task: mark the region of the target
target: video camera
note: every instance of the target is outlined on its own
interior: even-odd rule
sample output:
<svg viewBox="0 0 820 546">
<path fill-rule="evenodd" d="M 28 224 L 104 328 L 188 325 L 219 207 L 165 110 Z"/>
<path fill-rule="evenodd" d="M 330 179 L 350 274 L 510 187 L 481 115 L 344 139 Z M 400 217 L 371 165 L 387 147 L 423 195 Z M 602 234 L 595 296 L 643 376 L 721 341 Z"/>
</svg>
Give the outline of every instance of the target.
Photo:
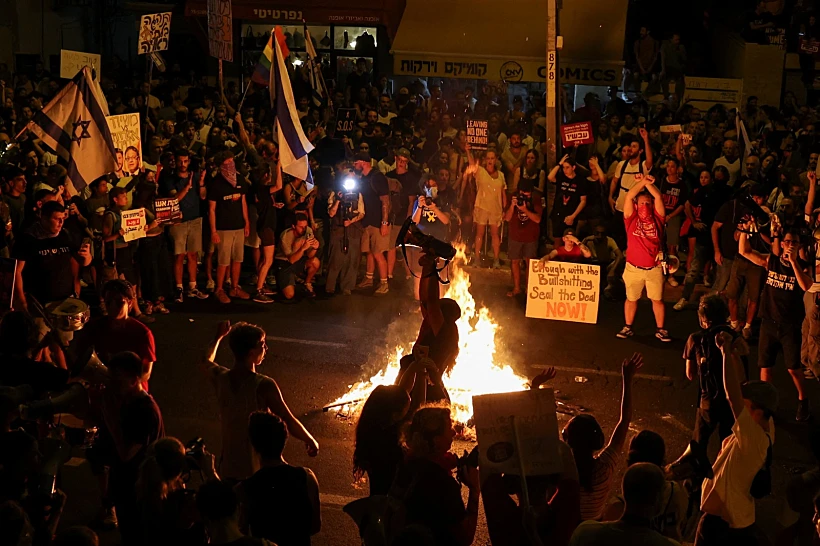
<svg viewBox="0 0 820 546">
<path fill-rule="evenodd" d="M 351 177 L 346 177 L 342 184 L 343 190 L 339 194 L 342 210 L 343 208 L 342 216 L 343 220 L 351 220 L 358 215 L 358 198 L 359 200 L 358 184 L 355 178 Z"/>
</svg>

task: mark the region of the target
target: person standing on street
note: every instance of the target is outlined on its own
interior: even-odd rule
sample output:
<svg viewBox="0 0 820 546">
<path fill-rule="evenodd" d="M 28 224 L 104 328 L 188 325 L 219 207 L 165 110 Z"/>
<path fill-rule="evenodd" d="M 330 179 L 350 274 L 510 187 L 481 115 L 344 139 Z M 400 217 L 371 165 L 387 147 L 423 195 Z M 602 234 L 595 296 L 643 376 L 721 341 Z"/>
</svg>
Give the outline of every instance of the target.
<svg viewBox="0 0 820 546">
<path fill-rule="evenodd" d="M 361 221 L 365 215 L 365 208 L 362 194 L 356 189 L 350 191 L 342 187 L 337 193 L 332 192 L 329 197 L 328 204 L 328 211 L 331 226 L 328 269 L 326 279 L 326 294 L 334 294 L 338 278 L 343 295 L 350 295 L 356 284 L 356 278 L 360 264 L 362 235 L 363 231 Z"/>
<path fill-rule="evenodd" d="M 283 420 L 287 426 L 289 433 L 305 443 L 310 457 L 318 454 L 319 444 L 289 409 L 275 380 L 267 376 L 257 373 L 256 369 L 264 360 L 267 349 L 265 331 L 257 326 L 245 323 L 239 323 L 232 326 L 228 320 L 218 324 L 216 335 L 209 345 L 201 363 L 201 368 L 215 387 L 219 406 L 222 435 L 222 453 L 220 459 L 219 475 L 223 479 L 241 480 L 250 477 L 254 472 L 252 451 L 248 431 L 248 417 L 256 410 L 269 410 Z M 230 369 L 218 365 L 215 360 L 219 344 L 229 334 L 229 346 L 234 357 L 234 366 Z"/>
<path fill-rule="evenodd" d="M 209 185 L 207 192 L 211 233 L 211 239 L 217 249 L 218 260 L 215 293 L 220 303 L 226 304 L 231 302 L 229 295 L 222 288 L 230 267 L 231 287 L 230 296 L 246 300 L 251 296 L 240 287 L 239 280 L 244 254 L 244 239 L 250 234 L 250 228 L 246 198 L 250 186 L 237 172 L 233 154 L 229 151 L 223 151 L 214 156 L 214 164 L 218 166 L 219 172 Z"/>
<path fill-rule="evenodd" d="M 494 150 L 488 150 L 485 155 L 484 166 L 480 165 L 478 160 L 473 158 L 469 145 L 466 147 L 469 165 L 465 173 L 475 175 L 476 195 L 473 217 L 475 227 L 474 252 L 473 260 L 480 264 L 480 255 L 484 240 L 485 230 L 489 225 L 494 259 L 493 268 L 498 269 L 502 266 L 499 258 L 500 254 L 501 237 L 500 232 L 503 219 L 503 212 L 506 207 L 506 190 L 507 186 L 504 174 L 498 170 L 498 153 Z"/>
<path fill-rule="evenodd" d="M 801 246 L 799 231 L 795 229 L 780 233 L 777 225 L 773 229 L 772 253 L 764 254 L 752 249 L 749 243 L 747 232 L 751 231 L 752 223 L 748 222 L 740 234 L 738 253 L 754 264 L 766 268 L 767 273 L 761 297 L 760 314 L 762 321 L 759 337 L 758 360 L 762 381 L 773 382 L 773 370 L 778 354 L 782 351 L 785 363 L 798 393 L 797 421 L 806 421 L 811 417 L 801 362 L 802 324 L 805 312 L 803 296 L 812 286 L 812 278 L 806 273 L 807 267 L 799 257 Z"/>
<path fill-rule="evenodd" d="M 617 337 L 624 339 L 634 336 L 633 325 L 639 300 L 645 287 L 647 296 L 651 300 L 657 328 L 654 336 L 664 342 L 670 342 L 671 338 L 664 326 L 665 316 L 665 309 L 663 301 L 664 277 L 663 268 L 658 259 L 663 250 L 662 236 L 665 219 L 665 206 L 660 192 L 654 184 L 654 177 L 635 174 L 636 184 L 627 192 L 624 202 L 624 224 L 627 236 L 626 263 L 623 279 L 626 287 L 626 300 L 624 306 L 625 326 L 618 332 Z M 641 193 L 645 187 L 649 193 Z"/>
<path fill-rule="evenodd" d="M 388 293 L 388 269 L 385 253 L 391 248 L 389 215 L 390 209 L 390 197 L 388 180 L 379 170 L 374 168 L 369 154 L 365 152 L 358 152 L 354 158 L 354 169 L 361 174 L 360 190 L 364 203 L 365 215 L 361 222 L 364 229 L 361 241 L 361 252 L 367 255 L 366 264 L 366 278 L 356 287 L 361 289 L 373 287 L 374 269 L 378 266 L 380 278 L 380 284 L 375 291 L 375 295 L 384 295 Z"/>
</svg>

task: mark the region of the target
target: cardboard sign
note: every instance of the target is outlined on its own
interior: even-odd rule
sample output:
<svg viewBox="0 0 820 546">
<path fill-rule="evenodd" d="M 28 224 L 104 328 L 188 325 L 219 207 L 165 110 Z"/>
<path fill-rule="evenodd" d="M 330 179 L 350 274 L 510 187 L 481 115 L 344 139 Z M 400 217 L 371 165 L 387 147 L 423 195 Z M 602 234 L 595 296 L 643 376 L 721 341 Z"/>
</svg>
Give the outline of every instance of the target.
<svg viewBox="0 0 820 546">
<path fill-rule="evenodd" d="M 95 70 L 98 82 L 100 77 L 101 56 L 98 54 L 87 53 L 69 50 L 61 50 L 60 67 L 60 78 L 71 79 L 84 67 L 88 66 Z"/>
<path fill-rule="evenodd" d="M 233 52 L 232 9 L 231 0 L 208 0 L 207 5 L 208 34 L 209 42 L 209 51 L 211 56 L 229 62 L 233 62 Z"/>
<path fill-rule="evenodd" d="M 356 115 L 356 110 L 352 108 L 341 108 L 337 110 L 335 130 L 335 138 L 341 138 L 345 136 L 350 137 L 352 134 L 355 127 Z"/>
<path fill-rule="evenodd" d="M 106 117 L 115 149 L 117 165 L 117 173 L 121 172 L 134 175 L 139 173 L 142 165 L 141 135 L 140 128 L 140 118 L 138 113 L 133 113 Z"/>
<path fill-rule="evenodd" d="M 128 210 L 121 212 L 121 227 L 124 232 L 123 239 L 127 242 L 146 237 L 145 225 L 146 227 L 146 217 L 144 208 L 138 208 L 140 209 Z"/>
<path fill-rule="evenodd" d="M 682 133 L 682 128 L 680 124 L 674 124 L 672 125 L 661 125 L 659 129 L 661 133 Z"/>
<path fill-rule="evenodd" d="M 164 13 L 149 14 L 141 16 L 138 44 L 138 54 L 145 54 L 157 51 L 163 51 L 168 49 L 169 42 L 170 28 L 172 12 L 162 12 Z"/>
<path fill-rule="evenodd" d="M 155 217 L 158 222 L 162 223 L 175 224 L 181 222 L 182 218 L 182 214 L 180 210 L 178 198 L 157 198 L 155 201 Z"/>
<path fill-rule="evenodd" d="M 767 28 L 765 32 L 768 45 L 774 45 L 778 46 L 782 50 L 786 50 L 786 28 Z"/>
<path fill-rule="evenodd" d="M 804 38 L 799 38 L 799 52 L 804 54 L 817 55 L 820 51 L 820 41 L 814 39 L 808 40 Z"/>
<path fill-rule="evenodd" d="M 489 143 L 488 124 L 488 120 L 468 119 L 466 128 L 467 138 L 467 142 L 473 150 L 486 150 Z"/>
<path fill-rule="evenodd" d="M 740 105 L 744 80 L 740 79 L 696 77 L 686 76 L 683 100 L 702 110 L 707 110 L 717 104 L 723 104 L 727 109 L 739 107 Z"/>
<path fill-rule="evenodd" d="M 479 465 L 482 470 L 489 467 L 490 471 L 520 475 L 522 464 L 525 476 L 550 475 L 564 470 L 560 452 L 555 400 L 552 389 L 547 388 L 517 392 L 473 396 L 474 418 L 479 450 Z"/>
<path fill-rule="evenodd" d="M 544 262 L 532 259 L 529 264 L 529 272 L 526 313 L 526 317 L 531 318 L 548 319 L 593 324 L 597 323 L 598 309 L 600 297 L 600 266 L 552 261 Z"/>
<path fill-rule="evenodd" d="M 562 143 L 565 148 L 574 146 L 590 144 L 594 142 L 594 136 L 592 130 L 592 123 L 587 121 L 565 125 L 562 126 L 561 131 Z"/>
</svg>

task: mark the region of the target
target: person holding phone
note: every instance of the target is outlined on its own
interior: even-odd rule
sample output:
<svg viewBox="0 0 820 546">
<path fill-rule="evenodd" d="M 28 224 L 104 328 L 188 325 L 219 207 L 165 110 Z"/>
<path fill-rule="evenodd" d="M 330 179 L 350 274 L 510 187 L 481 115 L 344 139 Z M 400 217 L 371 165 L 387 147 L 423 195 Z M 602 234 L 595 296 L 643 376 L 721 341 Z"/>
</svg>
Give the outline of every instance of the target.
<svg viewBox="0 0 820 546">
<path fill-rule="evenodd" d="M 313 298 L 315 294 L 313 286 L 313 280 L 320 268 L 320 261 L 316 256 L 319 242 L 315 237 L 313 231 L 308 225 L 308 216 L 303 212 L 297 212 L 293 217 L 292 226 L 281 233 L 279 243 L 276 247 L 274 264 L 276 272 L 277 286 L 285 300 L 292 300 L 295 296 L 295 286 L 297 276 L 304 275 L 305 281 L 304 286 L 308 297 Z"/>
</svg>

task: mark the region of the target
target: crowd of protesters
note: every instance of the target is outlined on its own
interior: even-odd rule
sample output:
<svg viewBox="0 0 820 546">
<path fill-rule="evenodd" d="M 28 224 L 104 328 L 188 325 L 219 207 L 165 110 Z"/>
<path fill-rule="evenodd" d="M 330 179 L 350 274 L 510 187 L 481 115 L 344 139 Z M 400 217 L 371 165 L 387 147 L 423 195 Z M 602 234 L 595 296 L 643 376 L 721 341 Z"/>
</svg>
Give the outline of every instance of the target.
<svg viewBox="0 0 820 546">
<path fill-rule="evenodd" d="M 425 317 L 418 340 L 432 351 L 410 355 L 395 386 L 380 386 L 366 399 L 356 429 L 355 476 L 368 478 L 371 496 L 351 510 L 366 544 L 472 545 L 482 501 L 492 544 L 669 544 L 694 535 L 696 545 L 766 543 L 755 523 L 754 500 L 769 494 L 777 394 L 771 372 L 780 353 L 798 392 L 797 421 L 811 419 L 804 381 L 820 372 L 816 195 L 819 113 L 786 93 L 780 107 L 761 105 L 751 96 L 741 108 L 698 108 L 680 101 L 685 50 L 675 35 L 667 43 L 635 43 L 636 62 L 644 83 L 660 82 L 665 98 L 655 103 L 611 89 L 607 100 L 591 92 L 576 110 L 564 107 L 564 121 L 590 121 L 595 142 L 559 153 L 547 143 L 544 97 L 508 97 L 505 88 L 487 84 L 474 88 L 420 80 L 396 88 L 370 73 L 365 58 L 323 105 L 314 104 L 305 67 L 292 73 L 299 118 L 316 151 L 310 154 L 313 182 L 289 176 L 279 164 L 268 91 L 230 83 L 222 90 L 171 65 L 155 82 L 136 85 L 118 61 L 101 81 L 111 114 L 138 113 L 144 130 L 141 165 L 137 149 L 120 151 L 117 171 L 77 189 L 55 153 L 23 128 L 61 87 L 42 67 L 4 79 L 0 126 L 1 258 L 13 258 L 3 286 L 9 310 L 0 321 L 0 537 L 10 544 L 97 544 L 88 528 L 57 529 L 66 497 L 54 483 L 44 487 L 50 437 L 31 423 L 60 408 L 35 401 L 49 392 L 87 401 L 87 417 L 99 427 L 87 455 L 101 492 L 100 526 L 119 529 L 124 544 L 306 545 L 321 528 L 319 485 L 312 470 L 288 464 L 281 456 L 289 436 L 304 444 L 311 457 L 319 453 L 317 440 L 291 412 L 275 380 L 256 371 L 266 357 L 266 333 L 255 325 L 221 323 L 200 364 L 219 401 L 223 452 L 216 458 L 199 440 L 187 446 L 165 434 L 161 410 L 148 391 L 156 350 L 150 323 L 188 300 L 253 300 L 261 304 L 366 292 L 380 296 L 409 283 Z M 530 258 L 600 264 L 605 297 L 625 300 L 621 338 L 630 338 L 642 294 L 651 300 L 658 340 L 669 343 L 664 300 L 674 293 L 676 311 L 696 306 L 698 318 L 683 355 L 688 379 L 698 382 L 700 398 L 690 450 L 669 466 L 662 436 L 646 429 L 630 441 L 620 497 L 613 496 L 632 417 L 632 381 L 644 361 L 639 353 L 624 361 L 620 420 L 608 439 L 592 415 L 578 415 L 563 428 L 559 449 L 563 472 L 522 482 L 517 475 L 481 475 L 474 461 L 451 454 L 454 432 L 444 378 L 457 353 L 456 304 L 434 296 L 433 262 L 414 248 L 406 258 L 395 240 L 408 217 L 428 236 L 465 245 L 471 266 L 499 268 L 509 261 L 512 299 L 526 291 Z M 792 479 L 787 498 L 793 517 L 783 540 L 812 540 L 817 470 Z M 74 335 L 50 323 L 49 306 L 83 299 L 98 315 Z M 121 213 L 142 207 L 147 212 L 144 238 L 125 241 Z M 488 120 L 488 149 L 471 149 L 465 128 L 468 119 Z M 177 198 L 182 220 L 171 225 L 157 221 L 155 199 Z M 333 109 L 355 109 L 354 130 L 338 134 Z M 214 362 L 220 341 L 226 338 L 235 362 L 229 369 Z M 760 380 L 751 380 L 748 345 L 757 337 Z M 715 430 L 723 443 L 716 460 L 708 461 L 706 446 Z M 688 464 L 696 469 L 684 486 L 675 472 Z M 556 376 L 551 369 L 531 381 L 534 389 Z M 108 369 L 93 366 L 91 348 Z M 710 293 L 694 303 L 699 285 Z M 645 28 L 638 40 L 654 40 Z"/>
</svg>

